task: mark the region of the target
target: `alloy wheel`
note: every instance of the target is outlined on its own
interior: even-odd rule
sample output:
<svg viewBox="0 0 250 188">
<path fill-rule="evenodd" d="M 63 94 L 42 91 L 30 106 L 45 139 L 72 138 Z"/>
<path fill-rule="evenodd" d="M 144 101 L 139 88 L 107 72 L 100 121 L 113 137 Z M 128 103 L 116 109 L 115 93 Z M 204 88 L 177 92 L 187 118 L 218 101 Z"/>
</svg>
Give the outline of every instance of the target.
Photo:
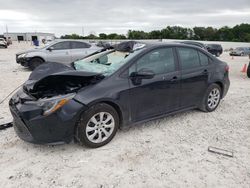
<svg viewBox="0 0 250 188">
<path fill-rule="evenodd" d="M 216 108 L 220 100 L 220 90 L 217 88 L 213 88 L 215 89 L 212 89 L 208 96 L 208 106 L 211 110 L 212 109 Z"/>
<path fill-rule="evenodd" d="M 89 141 L 93 142 L 94 143 L 101 143 L 109 138 L 112 133 L 113 133 L 115 125 L 115 121 L 113 116 L 109 113 L 107 112 L 99 112 L 91 117 L 87 124 L 86 129 L 86 135 Z"/>
</svg>

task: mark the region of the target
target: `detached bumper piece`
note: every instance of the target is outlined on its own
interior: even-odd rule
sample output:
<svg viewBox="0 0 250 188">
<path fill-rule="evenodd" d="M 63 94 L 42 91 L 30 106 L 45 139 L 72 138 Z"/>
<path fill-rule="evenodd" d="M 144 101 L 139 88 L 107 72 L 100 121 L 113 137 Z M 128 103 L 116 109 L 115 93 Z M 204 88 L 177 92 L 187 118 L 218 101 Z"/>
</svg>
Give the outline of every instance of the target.
<svg viewBox="0 0 250 188">
<path fill-rule="evenodd" d="M 13 122 L 8 123 L 2 124 L 0 126 L 0 130 L 4 130 L 8 128 L 13 127 Z"/>
</svg>

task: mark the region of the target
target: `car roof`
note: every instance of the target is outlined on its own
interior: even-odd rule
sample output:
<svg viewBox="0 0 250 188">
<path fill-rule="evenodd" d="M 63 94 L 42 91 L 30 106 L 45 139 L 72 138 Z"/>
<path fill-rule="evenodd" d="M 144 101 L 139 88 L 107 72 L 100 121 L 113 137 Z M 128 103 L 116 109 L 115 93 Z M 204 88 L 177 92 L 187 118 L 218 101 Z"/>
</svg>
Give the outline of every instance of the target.
<svg viewBox="0 0 250 188">
<path fill-rule="evenodd" d="M 167 46 L 172 47 L 174 46 L 179 47 L 191 47 L 197 49 L 203 49 L 201 48 L 200 47 L 189 44 L 187 44 L 179 42 L 162 42 L 156 41 L 158 42 L 154 41 L 142 41 L 144 42 L 138 41 L 138 43 L 141 43 L 146 45 L 146 48 L 155 47 Z"/>
<path fill-rule="evenodd" d="M 196 44 L 205 45 L 203 43 L 195 41 L 180 41 L 180 43 L 185 43 Z"/>
<path fill-rule="evenodd" d="M 82 40 L 78 39 L 80 40 L 76 39 L 77 40 L 73 39 L 57 39 L 53 41 L 53 43 L 62 42 L 81 42 L 89 44 L 91 44 L 87 41 Z"/>
</svg>

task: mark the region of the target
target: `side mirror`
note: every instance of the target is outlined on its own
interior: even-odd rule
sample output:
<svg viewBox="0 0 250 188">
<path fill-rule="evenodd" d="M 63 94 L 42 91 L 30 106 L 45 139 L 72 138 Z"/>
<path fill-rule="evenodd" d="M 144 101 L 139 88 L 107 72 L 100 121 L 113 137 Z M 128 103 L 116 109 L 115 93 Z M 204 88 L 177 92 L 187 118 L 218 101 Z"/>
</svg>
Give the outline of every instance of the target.
<svg viewBox="0 0 250 188">
<path fill-rule="evenodd" d="M 131 78 L 135 78 L 136 76 L 136 78 L 145 79 L 152 79 L 155 75 L 155 74 L 152 70 L 146 69 L 142 69 L 137 72 L 132 72 L 130 75 Z"/>
<path fill-rule="evenodd" d="M 54 47 L 48 47 L 47 50 L 49 50 L 50 52 L 55 49 L 54 48 Z"/>
<path fill-rule="evenodd" d="M 143 70 L 139 70 L 138 72 L 132 72 L 130 75 L 130 79 L 131 79 L 133 84 L 136 85 L 140 85 L 142 81 L 142 79 L 152 79 L 155 75 L 155 73 L 151 70 L 145 69 L 141 69 Z"/>
</svg>

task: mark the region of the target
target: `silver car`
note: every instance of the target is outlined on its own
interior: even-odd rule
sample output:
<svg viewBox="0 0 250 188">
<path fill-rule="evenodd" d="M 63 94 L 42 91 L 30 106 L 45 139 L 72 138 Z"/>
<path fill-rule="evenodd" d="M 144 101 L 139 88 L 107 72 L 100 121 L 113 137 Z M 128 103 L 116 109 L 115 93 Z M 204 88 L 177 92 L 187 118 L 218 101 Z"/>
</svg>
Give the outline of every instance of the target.
<svg viewBox="0 0 250 188">
<path fill-rule="evenodd" d="M 0 38 L 0 47 L 8 48 L 6 47 L 8 46 L 6 40 L 4 38 Z"/>
<path fill-rule="evenodd" d="M 250 48 L 248 47 L 239 47 L 230 52 L 230 56 L 245 56 L 250 54 Z"/>
<path fill-rule="evenodd" d="M 68 65 L 75 61 L 83 58 L 88 55 L 93 53 L 101 49 L 101 47 L 82 41 L 74 40 L 65 40 L 61 41 L 55 41 L 51 43 L 50 43 L 44 47 L 26 51 L 16 54 L 16 62 L 21 65 L 29 68 L 33 71 L 36 67 L 45 62 L 53 62 L 62 63 Z"/>
</svg>

